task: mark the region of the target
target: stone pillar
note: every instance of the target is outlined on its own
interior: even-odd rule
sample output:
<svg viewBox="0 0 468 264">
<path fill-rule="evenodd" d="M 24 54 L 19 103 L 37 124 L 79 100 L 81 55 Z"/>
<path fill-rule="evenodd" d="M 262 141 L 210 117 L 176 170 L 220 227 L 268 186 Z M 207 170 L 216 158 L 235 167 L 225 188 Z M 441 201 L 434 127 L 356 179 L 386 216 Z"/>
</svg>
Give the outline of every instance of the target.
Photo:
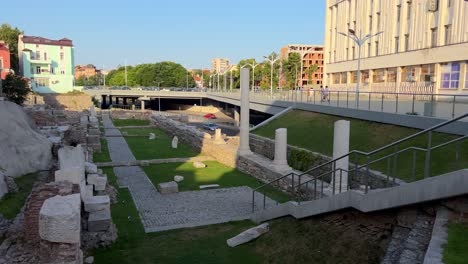
<svg viewBox="0 0 468 264">
<path fill-rule="evenodd" d="M 250 149 L 249 142 L 249 130 L 250 132 L 249 124 L 250 126 L 249 117 L 249 111 L 250 113 L 249 104 L 249 94 L 250 86 L 249 88 L 250 79 L 250 75 L 249 77 L 250 70 L 244 67 L 241 71 L 241 77 L 240 75 L 241 81 L 240 87 L 241 93 L 241 108 L 240 141 L 240 145 L 238 153 L 240 155 L 244 155 L 252 153 Z"/>
<path fill-rule="evenodd" d="M 285 128 L 280 128 L 275 131 L 275 150 L 274 159 L 273 163 L 277 170 L 282 171 L 290 170 L 292 169 L 288 166 L 287 155 L 287 129 Z"/>
<path fill-rule="evenodd" d="M 215 130 L 215 132 L 214 143 L 218 145 L 226 144 L 226 143 L 223 138 L 222 135 L 222 130 L 218 128 L 218 129 Z"/>
<path fill-rule="evenodd" d="M 145 109 L 145 102 L 143 99 L 141 102 L 141 110 L 144 111 Z"/>
<path fill-rule="evenodd" d="M 240 123 L 240 116 L 239 111 L 237 106 L 235 106 L 233 110 L 234 110 L 234 115 L 235 125 L 238 127 Z"/>
<path fill-rule="evenodd" d="M 123 97 L 123 105 L 127 105 L 127 97 Z"/>
<path fill-rule="evenodd" d="M 349 153 L 350 124 L 350 122 L 345 120 L 340 120 L 336 122 L 335 121 L 334 130 L 333 159 L 335 159 Z M 341 188 L 341 192 L 346 192 L 348 188 L 348 173 L 344 171 L 341 174 L 341 183 L 340 180 L 340 171 L 336 171 L 334 179 L 335 193 L 340 193 L 340 186 Z M 349 156 L 336 161 L 335 169 L 349 170 Z"/>
<path fill-rule="evenodd" d="M 119 105 L 119 97 L 115 97 L 117 98 L 115 100 L 117 105 Z"/>
<path fill-rule="evenodd" d="M 113 104 L 113 100 L 112 95 L 109 95 L 109 105 L 112 105 Z"/>
</svg>

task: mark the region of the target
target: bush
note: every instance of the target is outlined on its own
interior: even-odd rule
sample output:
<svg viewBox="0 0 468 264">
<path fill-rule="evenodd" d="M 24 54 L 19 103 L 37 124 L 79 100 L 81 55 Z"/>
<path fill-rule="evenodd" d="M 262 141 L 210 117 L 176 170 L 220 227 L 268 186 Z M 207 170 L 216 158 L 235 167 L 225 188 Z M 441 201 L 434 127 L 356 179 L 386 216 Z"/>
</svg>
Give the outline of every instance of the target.
<svg viewBox="0 0 468 264">
<path fill-rule="evenodd" d="M 28 80 L 22 77 L 15 75 L 11 73 L 6 76 L 5 81 L 4 79 L 2 83 L 3 89 L 3 93 L 4 95 L 8 100 L 20 105 L 22 105 L 27 98 L 28 94 L 31 93 L 31 89 L 30 89 L 28 84 Z"/>
<path fill-rule="evenodd" d="M 307 151 L 299 150 L 292 149 L 289 155 L 288 160 L 289 165 L 293 168 L 300 171 L 306 171 L 316 165 L 316 164 L 319 160 L 319 158 L 314 156 L 308 152 Z"/>
</svg>

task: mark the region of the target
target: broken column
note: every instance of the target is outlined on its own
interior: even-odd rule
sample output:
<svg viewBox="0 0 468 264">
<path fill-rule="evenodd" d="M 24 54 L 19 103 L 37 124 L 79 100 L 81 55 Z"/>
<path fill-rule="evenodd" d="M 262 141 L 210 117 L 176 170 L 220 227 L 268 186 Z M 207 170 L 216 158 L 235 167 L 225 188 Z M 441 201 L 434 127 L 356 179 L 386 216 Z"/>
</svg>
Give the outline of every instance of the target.
<svg viewBox="0 0 468 264">
<path fill-rule="evenodd" d="M 236 105 L 234 108 L 234 118 L 236 127 L 238 127 L 240 123 L 240 116 L 239 111 Z"/>
<path fill-rule="evenodd" d="M 218 145 L 226 144 L 226 142 L 224 140 L 222 136 L 221 129 L 219 129 L 219 128 L 215 130 L 215 134 L 214 143 Z"/>
<path fill-rule="evenodd" d="M 275 152 L 274 159 L 273 163 L 276 169 L 280 171 L 288 171 L 292 168 L 288 166 L 287 155 L 287 129 L 285 128 L 280 128 L 275 131 Z"/>
<path fill-rule="evenodd" d="M 350 126 L 350 122 L 345 120 L 340 120 L 336 122 L 335 121 L 334 130 L 333 159 L 340 157 L 349 153 Z M 332 178 L 333 185 L 335 189 L 335 193 L 346 192 L 348 189 L 348 180 L 349 160 L 349 155 L 337 161 L 335 165 L 336 172 Z M 344 171 L 340 171 L 341 168 Z"/>
<path fill-rule="evenodd" d="M 241 111 L 240 134 L 240 145 L 238 153 L 240 155 L 244 155 L 252 153 L 250 149 L 249 140 L 249 133 L 250 129 L 249 114 L 250 110 L 249 107 L 249 78 L 249 69 L 243 68 L 241 71 Z"/>
</svg>

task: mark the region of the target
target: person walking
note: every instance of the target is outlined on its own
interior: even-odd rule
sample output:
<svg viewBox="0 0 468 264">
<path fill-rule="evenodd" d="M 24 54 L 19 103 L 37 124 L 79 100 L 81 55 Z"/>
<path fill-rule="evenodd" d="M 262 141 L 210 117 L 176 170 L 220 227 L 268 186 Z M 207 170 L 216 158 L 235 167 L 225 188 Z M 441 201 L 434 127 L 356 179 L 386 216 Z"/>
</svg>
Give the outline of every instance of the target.
<svg viewBox="0 0 468 264">
<path fill-rule="evenodd" d="M 330 105 L 330 91 L 328 87 L 329 86 L 326 86 L 324 92 L 325 96 L 324 100 L 326 100 Z"/>
</svg>

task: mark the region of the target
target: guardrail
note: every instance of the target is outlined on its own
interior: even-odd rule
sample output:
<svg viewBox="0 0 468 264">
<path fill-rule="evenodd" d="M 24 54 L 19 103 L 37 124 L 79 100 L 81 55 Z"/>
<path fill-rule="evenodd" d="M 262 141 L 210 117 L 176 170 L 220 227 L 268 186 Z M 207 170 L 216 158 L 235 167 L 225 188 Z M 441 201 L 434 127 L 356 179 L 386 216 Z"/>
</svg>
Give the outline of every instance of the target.
<svg viewBox="0 0 468 264">
<path fill-rule="evenodd" d="M 302 202 L 304 198 L 319 199 L 324 196 L 324 184 L 330 183 L 332 187 L 331 191 L 333 195 L 348 190 L 341 190 L 344 172 L 350 176 L 353 172 L 356 177 L 358 173 L 364 173 L 364 192 L 367 193 L 370 188 L 370 174 L 371 166 L 380 162 L 385 162 L 387 172 L 386 177 L 387 187 L 390 182 L 395 182 L 398 177 L 398 157 L 407 152 L 411 152 L 411 179 L 416 181 L 417 161 L 417 153 L 421 151 L 424 155 L 424 161 L 423 178 L 431 177 L 431 153 L 436 150 L 445 147 L 449 145 L 456 144 L 454 158 L 456 163 L 460 161 L 460 143 L 468 138 L 468 130 L 466 134 L 436 145 L 433 144 L 433 132 L 438 129 L 451 124 L 464 118 L 468 117 L 468 112 L 464 114 L 435 126 L 419 132 L 370 152 L 366 152 L 354 150 L 342 156 L 312 168 L 300 174 L 292 172 L 269 182 L 253 190 L 252 199 L 252 211 L 255 212 L 255 193 L 263 189 L 267 186 L 279 185 L 281 181 L 291 181 L 292 183 L 290 192 L 298 203 Z M 420 136 L 427 136 L 427 147 L 405 146 L 409 141 Z M 347 168 L 337 168 L 337 162 L 347 159 L 351 160 L 354 157 L 355 162 L 349 164 L 355 164 L 353 169 L 351 165 Z M 265 210 L 265 203 L 266 197 L 264 193 L 264 203 L 263 207 Z M 365 163 L 359 166 L 359 164 L 362 159 Z M 301 180 L 307 176 L 307 180 L 303 181 Z"/>
</svg>

